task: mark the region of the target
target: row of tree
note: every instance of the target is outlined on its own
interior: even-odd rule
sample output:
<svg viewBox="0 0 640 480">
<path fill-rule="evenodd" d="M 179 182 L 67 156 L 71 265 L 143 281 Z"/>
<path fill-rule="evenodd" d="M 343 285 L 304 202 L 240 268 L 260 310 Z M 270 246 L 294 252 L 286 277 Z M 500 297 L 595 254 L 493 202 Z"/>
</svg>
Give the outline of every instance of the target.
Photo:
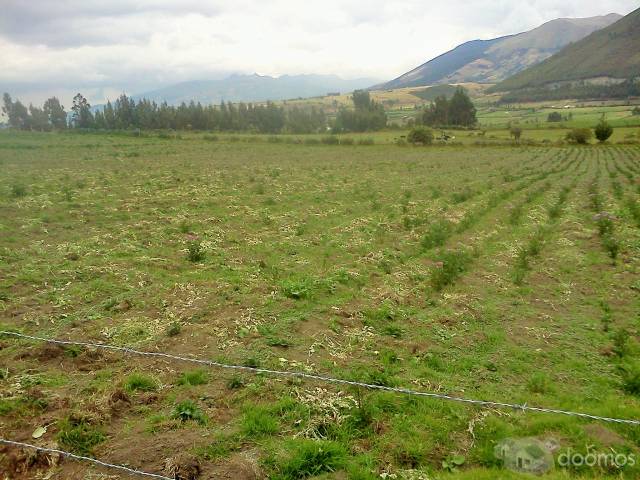
<svg viewBox="0 0 640 480">
<path fill-rule="evenodd" d="M 247 131 L 259 133 L 276 133 L 287 132 L 299 134 L 325 131 L 329 123 L 322 108 L 278 105 L 271 102 L 263 104 L 240 103 L 236 104 L 223 102 L 219 105 L 203 105 L 193 101 L 175 106 L 143 99 L 137 100 L 124 94 L 115 100 L 99 108 L 92 108 L 86 98 L 79 93 L 73 99 L 71 110 L 68 114 L 56 97 L 49 98 L 41 108 L 31 105 L 27 108 L 18 100 L 13 101 L 10 94 L 4 93 L 2 110 L 8 118 L 10 126 L 20 129 L 41 131 L 69 128 L 115 130 L 140 129 L 144 130 L 165 129 L 182 130 Z M 380 130 L 387 126 L 387 117 L 383 105 L 373 100 L 367 90 L 355 90 L 352 95 L 353 108 L 340 108 L 332 125 L 334 132 L 359 132 Z M 419 116 L 416 123 L 433 126 L 472 126 L 477 123 L 475 107 L 463 88 L 459 87 L 450 99 L 443 95 L 436 98 Z"/>
<path fill-rule="evenodd" d="M 160 104 L 144 99 L 138 101 L 124 94 L 112 103 L 110 101 L 100 109 L 93 109 L 85 97 L 78 93 L 75 98 L 69 115 L 56 97 L 47 100 L 42 109 L 31 105 L 27 108 L 19 100 L 13 101 L 10 95 L 5 93 L 3 99 L 3 111 L 8 118 L 10 126 L 21 129 L 42 131 L 69 128 L 114 130 L 119 129 L 151 129 L 245 131 L 265 133 L 278 133 L 284 131 L 295 133 L 311 133 L 325 130 L 327 123 L 326 116 L 322 110 L 314 107 L 306 108 L 293 107 L 285 109 L 270 102 L 259 105 L 240 103 L 236 105 L 223 102 L 219 105 L 208 105 L 192 102 L 173 107 L 165 102 Z"/>
<path fill-rule="evenodd" d="M 5 93 L 3 96 L 3 102 L 2 111 L 9 121 L 9 125 L 15 128 L 30 130 L 40 130 L 63 129 L 67 127 L 67 114 L 60 102 L 56 97 L 52 97 L 46 100 L 42 108 L 31 105 L 28 108 L 18 100 L 14 102 L 9 94 Z"/>
</svg>

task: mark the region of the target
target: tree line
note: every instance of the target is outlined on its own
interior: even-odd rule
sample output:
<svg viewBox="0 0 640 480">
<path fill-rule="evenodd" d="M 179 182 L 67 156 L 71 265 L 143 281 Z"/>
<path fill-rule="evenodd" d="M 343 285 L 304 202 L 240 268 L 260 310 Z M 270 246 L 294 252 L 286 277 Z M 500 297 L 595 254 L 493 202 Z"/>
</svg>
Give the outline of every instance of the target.
<svg viewBox="0 0 640 480">
<path fill-rule="evenodd" d="M 2 111 L 7 117 L 10 126 L 17 129 L 43 131 L 68 129 L 125 130 L 137 129 L 144 130 L 158 130 L 162 129 L 224 131 L 266 133 L 293 133 L 298 134 L 322 132 L 330 125 L 323 108 L 275 105 L 272 101 L 263 104 L 241 103 L 236 104 L 222 102 L 218 105 L 205 105 L 193 101 L 175 106 L 143 99 L 137 100 L 123 93 L 113 102 L 109 101 L 99 108 L 93 108 L 85 97 L 79 92 L 74 98 L 69 113 L 55 96 L 45 102 L 42 108 L 31 105 L 27 107 L 19 100 L 13 100 L 9 94 L 4 93 Z M 367 91 L 357 90 L 352 95 L 353 109 L 341 108 L 332 126 L 334 132 L 353 132 L 378 130 L 387 126 L 387 118 L 383 106 L 372 100 Z"/>
<path fill-rule="evenodd" d="M 92 109 L 90 104 L 83 95 L 77 94 L 73 99 L 71 110 L 67 112 L 56 97 L 49 98 L 41 108 L 31 105 L 27 108 L 18 100 L 13 101 L 9 93 L 4 93 L 2 112 L 7 116 L 9 125 L 17 129 L 45 131 L 69 128 L 86 129 L 121 130 L 135 129 L 148 130 L 156 129 L 238 131 L 247 131 L 259 133 L 273 133 L 288 132 L 300 134 L 317 132 L 326 130 L 327 119 L 323 110 L 313 106 L 306 108 L 296 106 L 285 108 L 270 102 L 263 104 L 241 103 L 235 104 L 222 102 L 218 105 L 204 105 L 193 101 L 175 106 L 143 99 L 138 100 L 123 94 L 113 102 L 109 101 L 102 107 Z"/>
</svg>

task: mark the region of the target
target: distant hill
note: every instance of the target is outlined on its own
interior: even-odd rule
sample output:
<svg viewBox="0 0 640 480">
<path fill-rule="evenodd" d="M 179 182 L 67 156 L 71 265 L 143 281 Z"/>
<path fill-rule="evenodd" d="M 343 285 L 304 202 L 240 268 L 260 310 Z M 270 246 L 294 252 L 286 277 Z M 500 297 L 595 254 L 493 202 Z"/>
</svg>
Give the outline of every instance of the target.
<svg viewBox="0 0 640 480">
<path fill-rule="evenodd" d="M 570 43 L 581 39 L 595 31 L 610 25 L 623 17 L 613 13 L 608 15 L 586 18 L 553 20 L 527 32 L 488 40 L 474 40 L 463 44 L 437 57 L 389 82 L 371 87 L 377 89 L 388 89 L 448 83 L 461 83 L 465 82 L 492 83 L 500 82 L 510 76 L 546 59 Z"/>
<path fill-rule="evenodd" d="M 566 47 L 545 61 L 521 72 L 496 85 L 493 91 L 509 91 L 546 86 L 560 82 L 590 80 L 602 82 L 606 79 L 629 79 L 640 76 L 640 9 L 637 9 L 608 27 L 595 32 L 583 39 Z"/>
<path fill-rule="evenodd" d="M 220 80 L 187 81 L 156 90 L 133 96 L 137 99 L 144 98 L 158 102 L 164 101 L 173 105 L 178 105 L 182 102 L 188 103 L 192 100 L 206 104 L 225 102 L 254 102 L 270 100 L 283 100 L 327 95 L 328 93 L 349 92 L 359 88 L 365 88 L 373 83 L 372 79 L 364 79 L 346 80 L 334 75 L 285 75 L 278 77 L 262 76 L 257 74 L 249 75 L 242 75 L 236 74 Z"/>
</svg>

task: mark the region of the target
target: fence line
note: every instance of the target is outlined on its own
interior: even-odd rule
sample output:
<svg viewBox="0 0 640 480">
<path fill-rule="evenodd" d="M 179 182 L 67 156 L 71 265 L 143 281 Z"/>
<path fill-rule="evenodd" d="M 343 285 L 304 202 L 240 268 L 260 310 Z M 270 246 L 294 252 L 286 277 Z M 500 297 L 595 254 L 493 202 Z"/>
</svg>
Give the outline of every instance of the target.
<svg viewBox="0 0 640 480">
<path fill-rule="evenodd" d="M 427 392 L 398 387 L 384 386 L 314 374 L 296 371 L 284 371 L 239 365 L 227 364 L 208 360 L 178 356 L 162 352 L 146 352 L 124 347 L 106 344 L 52 339 L 28 335 L 15 332 L 0 330 L 0 334 L 61 345 L 71 345 L 92 348 L 97 348 L 150 357 L 164 358 L 214 367 L 255 373 L 306 379 L 329 383 L 359 387 L 371 390 L 377 390 L 438 399 L 494 408 L 506 408 L 515 410 L 564 415 L 599 421 L 635 425 L 640 425 L 640 420 L 608 417 L 579 412 L 549 408 L 531 406 L 526 403 L 522 404 L 472 399 L 431 392 Z"/>
<path fill-rule="evenodd" d="M 94 458 L 78 455 L 68 452 L 56 449 L 37 446 L 21 442 L 13 441 L 0 438 L 0 444 L 3 444 L 16 447 L 27 448 L 46 453 L 57 454 L 76 460 L 81 461 L 90 462 L 103 467 L 122 471 L 131 475 L 136 475 L 159 479 L 162 480 L 173 480 L 176 478 L 167 477 L 163 475 L 155 474 L 127 467 L 123 465 L 111 464 Z"/>
</svg>

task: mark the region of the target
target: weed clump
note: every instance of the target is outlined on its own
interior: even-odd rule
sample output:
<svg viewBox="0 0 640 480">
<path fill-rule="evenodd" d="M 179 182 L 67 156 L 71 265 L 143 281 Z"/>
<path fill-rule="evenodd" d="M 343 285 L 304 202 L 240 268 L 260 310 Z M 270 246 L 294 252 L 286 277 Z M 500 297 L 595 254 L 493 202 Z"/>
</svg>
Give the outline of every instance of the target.
<svg viewBox="0 0 640 480">
<path fill-rule="evenodd" d="M 196 403 L 191 400 L 184 400 L 176 405 L 173 411 L 172 418 L 183 422 L 190 421 L 194 421 L 201 425 L 206 425 L 207 419 L 203 411 L 198 407 Z"/>
<path fill-rule="evenodd" d="M 194 239 L 189 242 L 188 245 L 187 257 L 189 261 L 193 263 L 197 263 L 203 261 L 205 257 L 205 252 L 200 241 Z"/>
<path fill-rule="evenodd" d="M 73 453 L 86 456 L 91 455 L 94 447 L 106 440 L 106 436 L 100 428 L 90 423 L 87 419 L 81 418 L 77 418 L 72 415 L 58 423 L 58 433 L 56 438 L 60 445 L 68 449 Z"/>
<path fill-rule="evenodd" d="M 347 453 L 344 447 L 338 443 L 324 440 L 320 441 L 316 440 L 299 439 L 290 442 L 287 449 L 288 455 L 284 458 L 272 458 L 267 460 L 266 464 L 274 473 L 269 477 L 275 480 L 298 480 L 317 476 L 323 473 L 332 473 L 344 467 L 346 463 Z"/>
<path fill-rule="evenodd" d="M 177 385 L 192 386 L 202 385 L 208 383 L 209 379 L 207 372 L 203 370 L 200 369 L 187 372 L 183 372 L 179 377 L 177 381 Z"/>
<path fill-rule="evenodd" d="M 438 291 L 449 285 L 453 284 L 467 269 L 472 259 L 471 253 L 464 251 L 448 251 L 440 254 L 436 260 L 436 264 L 431 273 L 431 284 L 434 289 Z"/>
<path fill-rule="evenodd" d="M 16 198 L 18 198 L 23 197 L 27 195 L 27 191 L 25 186 L 21 184 L 13 184 L 11 187 L 11 195 Z"/>
<path fill-rule="evenodd" d="M 443 246 L 451 234 L 451 223 L 446 220 L 439 220 L 430 224 L 427 231 L 423 237 L 421 243 L 422 250 L 429 250 L 438 246 Z"/>
<path fill-rule="evenodd" d="M 138 373 L 134 373 L 129 375 L 124 383 L 124 387 L 126 391 L 131 392 L 139 391 L 144 392 L 156 391 L 158 387 L 157 382 L 152 378 L 143 374 Z"/>
</svg>

